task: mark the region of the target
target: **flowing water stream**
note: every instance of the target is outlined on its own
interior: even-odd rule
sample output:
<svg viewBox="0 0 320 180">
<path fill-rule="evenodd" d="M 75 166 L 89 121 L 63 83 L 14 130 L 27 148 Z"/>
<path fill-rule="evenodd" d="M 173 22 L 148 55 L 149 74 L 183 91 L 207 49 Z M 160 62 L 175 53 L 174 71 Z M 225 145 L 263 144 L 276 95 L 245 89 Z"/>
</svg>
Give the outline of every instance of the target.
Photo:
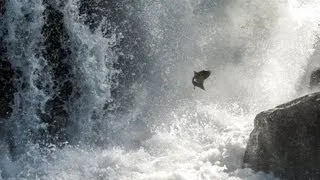
<svg viewBox="0 0 320 180">
<path fill-rule="evenodd" d="M 0 179 L 276 179 L 272 175 L 243 168 L 243 156 L 248 137 L 253 128 L 253 121 L 256 114 L 308 92 L 306 76 L 313 67 L 320 66 L 316 57 L 320 18 L 320 2 L 315 0 L 152 0 L 129 1 L 125 0 L 8 0 L 1 4 L 1 64 L 9 68 L 5 86 L 2 97 L 12 97 L 3 100 L 8 110 L 0 119 L 1 130 L 0 147 Z M 204 70 L 212 70 L 212 74 L 205 82 L 206 91 L 194 89 L 191 81 L 194 71 Z"/>
</svg>

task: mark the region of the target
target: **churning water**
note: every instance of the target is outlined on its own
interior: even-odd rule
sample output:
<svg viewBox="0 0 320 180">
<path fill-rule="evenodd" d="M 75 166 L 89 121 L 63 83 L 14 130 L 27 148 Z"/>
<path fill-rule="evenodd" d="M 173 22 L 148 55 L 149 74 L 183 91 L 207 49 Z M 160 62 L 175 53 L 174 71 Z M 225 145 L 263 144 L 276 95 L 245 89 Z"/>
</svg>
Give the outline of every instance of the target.
<svg viewBox="0 0 320 180">
<path fill-rule="evenodd" d="M 275 179 L 272 175 L 243 168 L 243 156 L 249 134 L 253 128 L 253 119 L 257 113 L 299 96 L 307 91 L 307 76 L 310 70 L 320 65 L 316 60 L 320 18 L 320 2 L 316 0 L 157 0 L 120 1 L 114 0 L 8 0 L 1 4 L 1 62 L 9 62 L 11 70 L 5 86 L 14 89 L 12 98 L 5 99 L 10 109 L 0 119 L 1 128 L 0 173 L 2 179 Z M 202 69 L 211 70 L 212 74 L 205 82 L 206 91 L 193 88 L 191 81 L 194 72 Z"/>
</svg>

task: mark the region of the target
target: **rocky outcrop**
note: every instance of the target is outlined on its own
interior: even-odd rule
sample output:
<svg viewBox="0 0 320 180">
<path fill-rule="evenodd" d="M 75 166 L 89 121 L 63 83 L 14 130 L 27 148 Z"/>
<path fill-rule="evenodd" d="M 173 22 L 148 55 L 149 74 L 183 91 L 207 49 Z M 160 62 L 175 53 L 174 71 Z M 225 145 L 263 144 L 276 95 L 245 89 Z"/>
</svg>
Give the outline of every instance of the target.
<svg viewBox="0 0 320 180">
<path fill-rule="evenodd" d="M 254 129 L 251 133 L 244 157 L 244 161 L 245 165 L 257 171 L 271 172 L 283 179 L 320 179 L 320 97 L 320 93 L 315 93 L 294 100 L 288 103 L 280 105 L 273 109 L 261 113 L 257 115 L 254 121 Z"/>
</svg>

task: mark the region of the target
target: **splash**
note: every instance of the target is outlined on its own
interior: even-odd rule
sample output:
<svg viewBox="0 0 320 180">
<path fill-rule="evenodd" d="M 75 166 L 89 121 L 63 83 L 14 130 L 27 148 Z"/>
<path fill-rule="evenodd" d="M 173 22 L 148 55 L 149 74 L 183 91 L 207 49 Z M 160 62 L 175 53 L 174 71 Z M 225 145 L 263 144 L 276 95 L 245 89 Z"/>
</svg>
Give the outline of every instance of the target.
<svg viewBox="0 0 320 180">
<path fill-rule="evenodd" d="M 256 172 L 242 166 L 243 155 L 248 137 L 253 127 L 253 119 L 257 113 L 301 95 L 302 80 L 310 67 L 316 48 L 320 7 L 320 3 L 316 1 L 305 1 L 267 2 L 259 0 L 216 1 L 202 0 L 152 1 L 120 2 L 76 0 L 50 2 L 34 0 L 29 2 L 11 1 L 6 4 L 5 20 L 8 28 L 6 40 L 12 68 L 20 71 L 22 82 L 16 81 L 18 89 L 15 95 L 13 111 L 6 124 L 11 127 L 8 137 L 14 148 L 5 141 L 1 142 L 1 171 L 1 178 L 53 179 L 277 179 L 271 174 Z M 212 74 L 205 82 L 206 91 L 193 90 L 191 80 L 194 72 L 202 69 L 212 70 Z M 55 34 L 54 22 L 59 22 L 61 29 Z M 54 126 L 56 121 L 62 119 L 61 129 Z M 52 50 L 64 58 L 58 58 L 52 53 L 45 53 Z M 56 14 L 54 21 L 50 21 L 50 13 Z M 58 48 L 52 44 L 59 43 Z"/>
</svg>

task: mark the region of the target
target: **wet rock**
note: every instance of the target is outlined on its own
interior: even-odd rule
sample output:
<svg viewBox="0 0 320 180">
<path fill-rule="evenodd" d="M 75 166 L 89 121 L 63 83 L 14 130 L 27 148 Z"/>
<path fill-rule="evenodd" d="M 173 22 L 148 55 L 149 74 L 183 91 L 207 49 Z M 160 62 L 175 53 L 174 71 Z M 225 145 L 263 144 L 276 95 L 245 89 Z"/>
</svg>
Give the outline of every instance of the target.
<svg viewBox="0 0 320 180">
<path fill-rule="evenodd" d="M 7 34 L 7 31 L 4 20 L 0 17 L 0 23 L 2 28 L 0 28 L 0 81 L 0 95 L 1 93 L 0 100 L 0 118 L 8 118 L 10 115 L 12 111 L 11 105 L 13 104 L 13 99 L 14 93 L 16 90 L 14 86 L 14 79 L 15 73 L 8 59 L 7 48 L 6 43 L 4 39 Z M 1 16 L 5 13 L 5 7 L 6 1 L 2 0 L 0 0 L 0 12 Z"/>
<path fill-rule="evenodd" d="M 7 1 L 3 0 L 0 0 L 0 144 L 1 148 L 0 152 L 4 152 L 9 150 L 10 154 L 15 148 L 15 145 L 11 131 L 11 127 L 7 125 L 10 120 L 9 119 L 12 114 L 13 110 L 12 106 L 14 105 L 14 95 L 17 91 L 17 88 L 15 86 L 15 81 L 21 78 L 21 74 L 17 70 L 13 69 L 13 68 L 8 55 L 7 43 L 5 39 L 8 34 L 7 23 L 5 20 L 6 5 Z"/>
<path fill-rule="evenodd" d="M 5 12 L 5 10 L 6 0 L 0 0 L 0 13 L 2 16 Z"/>
<path fill-rule="evenodd" d="M 254 124 L 254 129 L 251 133 L 244 157 L 244 164 L 257 171 L 272 172 L 276 175 L 284 179 L 320 179 L 320 97 L 320 93 L 314 93 L 294 100 L 288 103 L 280 105 L 273 109 L 262 112 L 255 117 Z"/>
<path fill-rule="evenodd" d="M 309 86 L 312 88 L 320 87 L 320 69 L 318 69 L 314 71 L 311 73 L 310 79 L 310 83 Z"/>
<path fill-rule="evenodd" d="M 69 111 L 67 108 L 74 88 L 72 83 L 74 78 L 72 71 L 72 61 L 69 36 L 64 23 L 64 14 L 59 10 L 64 4 L 56 5 L 50 1 L 43 1 L 46 8 L 44 12 L 44 17 L 45 23 L 42 29 L 42 34 L 44 37 L 44 48 L 42 52 L 43 57 L 45 58 L 49 66 L 48 70 L 50 71 L 53 79 L 53 96 L 46 103 L 44 113 L 38 113 L 43 123 L 47 124 L 46 129 L 41 130 L 41 141 L 47 144 L 55 144 L 61 147 L 68 139 L 67 127 L 69 120 Z"/>
<path fill-rule="evenodd" d="M 1 54 L 3 55 L 0 55 L 0 94 L 1 94 L 0 99 L 0 116 L 1 118 L 5 118 L 9 117 L 12 111 L 12 110 L 11 106 L 13 102 L 14 92 L 16 91 L 13 84 L 14 71 L 13 70 L 10 63 L 6 61 L 4 57 L 5 55 Z"/>
</svg>

